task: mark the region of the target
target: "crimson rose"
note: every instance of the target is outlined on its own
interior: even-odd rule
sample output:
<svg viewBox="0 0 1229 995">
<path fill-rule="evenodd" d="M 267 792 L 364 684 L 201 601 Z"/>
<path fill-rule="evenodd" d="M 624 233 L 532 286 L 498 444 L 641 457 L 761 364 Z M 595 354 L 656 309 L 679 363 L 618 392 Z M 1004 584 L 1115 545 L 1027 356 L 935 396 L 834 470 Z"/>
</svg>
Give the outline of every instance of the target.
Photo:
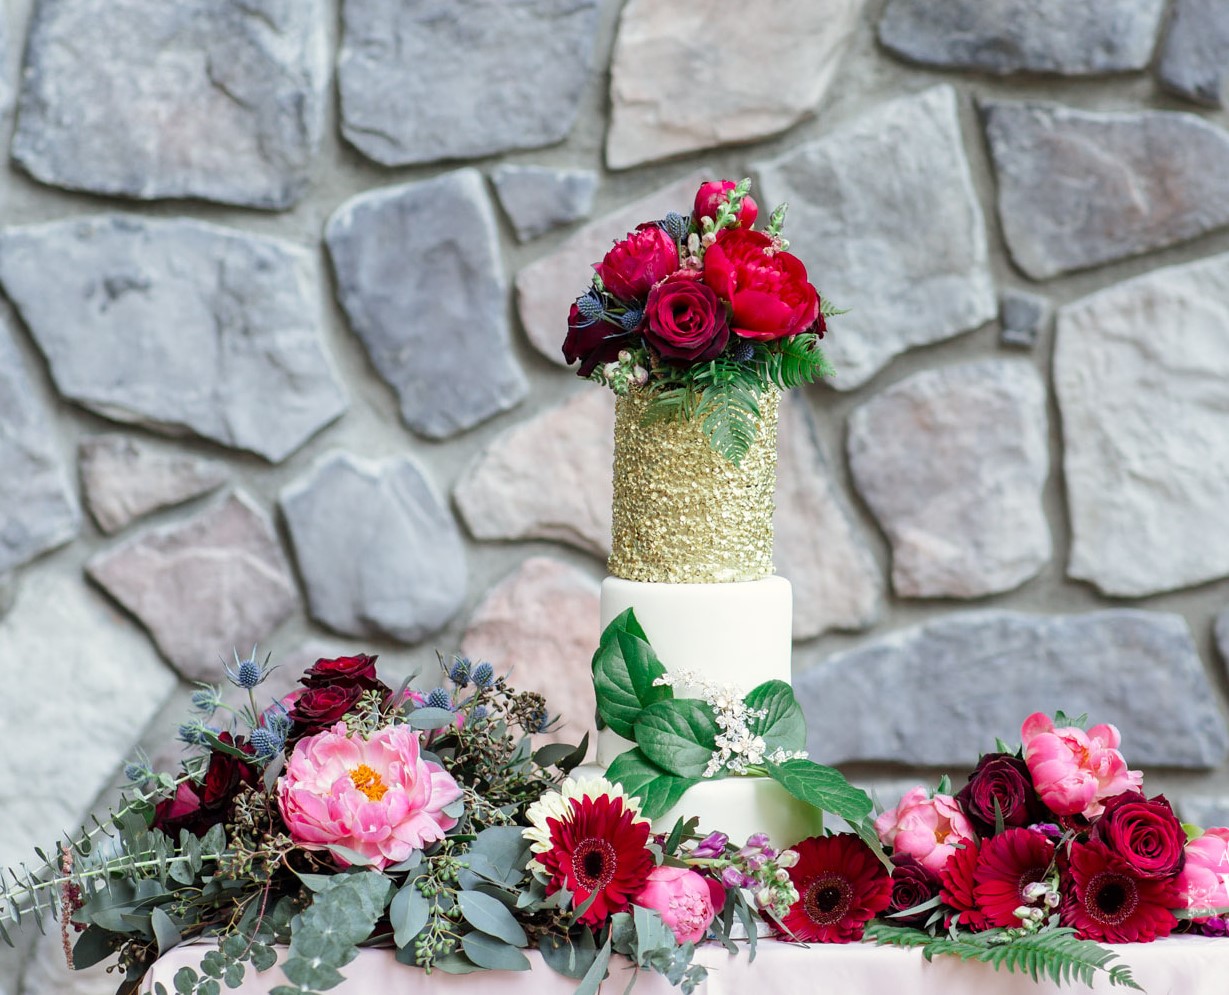
<svg viewBox="0 0 1229 995">
<path fill-rule="evenodd" d="M 157 804 L 151 826 L 175 838 L 182 828 L 199 837 L 214 825 L 226 822 L 229 818 L 234 799 L 241 788 L 256 784 L 257 770 L 254 765 L 225 752 L 214 750 L 210 755 L 203 782 L 198 786 L 185 781 L 178 785 L 175 795 Z M 248 754 L 254 750 L 244 737 L 236 739 L 227 731 L 219 734 L 219 740 Z"/>
<path fill-rule="evenodd" d="M 726 347 L 729 331 L 725 308 L 712 290 L 701 282 L 697 273 L 679 272 L 654 286 L 649 294 L 646 310 L 647 326 L 643 336 L 664 358 L 694 361 L 710 360 Z"/>
<path fill-rule="evenodd" d="M 697 193 L 694 204 L 694 217 L 697 224 L 706 216 L 715 220 L 721 203 L 737 185 L 734 181 L 727 180 L 723 181 L 708 181 L 702 184 Z M 750 229 L 758 216 L 758 206 L 750 195 L 743 197 L 737 218 L 737 226 Z"/>
<path fill-rule="evenodd" d="M 938 875 L 926 867 L 911 854 L 893 854 L 892 889 L 890 902 L 885 915 L 901 912 L 923 904 L 938 895 L 941 885 Z M 923 927 L 933 909 L 927 909 L 908 916 L 893 916 L 891 922 L 901 925 Z"/>
<path fill-rule="evenodd" d="M 773 240 L 763 233 L 740 228 L 721 230 L 704 255 L 704 281 L 732 307 L 732 332 L 743 337 L 764 341 L 774 340 L 812 330 L 822 335 L 826 325 L 819 311 L 819 295 L 808 280 L 805 266 L 796 256 L 775 248 Z"/>
<path fill-rule="evenodd" d="M 341 657 L 333 659 L 318 659 L 314 665 L 306 671 L 300 682 L 310 688 L 333 684 L 358 684 L 367 689 L 373 689 L 382 685 L 377 676 L 375 664 L 378 657 L 363 654 L 350 657 Z"/>
<path fill-rule="evenodd" d="M 1172 877 L 1184 867 L 1186 835 L 1166 798 L 1160 794 L 1148 800 L 1142 793 L 1126 792 L 1105 800 L 1103 814 L 1093 827 L 1092 836 L 1103 843 L 1142 877 L 1155 879 Z"/>
<path fill-rule="evenodd" d="M 679 268 L 678 247 L 673 238 L 657 225 L 649 223 L 640 225 L 624 239 L 615 243 L 602 260 L 594 266 L 607 292 L 624 302 L 642 301 L 653 285 Z"/>
<path fill-rule="evenodd" d="M 360 684 L 343 685 L 335 684 L 308 689 L 298 696 L 292 705 L 289 716 L 297 726 L 296 733 L 300 736 L 306 736 L 330 726 L 341 719 L 355 704 L 365 691 Z"/>
<path fill-rule="evenodd" d="M 966 785 L 955 797 L 979 835 L 984 838 L 994 835 L 996 825 L 995 806 L 997 802 L 1005 827 L 1025 827 L 1048 819 L 1051 815 L 1037 796 L 1027 766 L 1021 758 L 1002 753 L 992 753 L 982 756 Z"/>
<path fill-rule="evenodd" d="M 603 320 L 586 318 L 574 303 L 571 307 L 568 320 L 568 331 L 562 348 L 567 363 L 582 361 L 577 375 L 587 378 L 598 365 L 614 361 L 621 350 L 627 347 L 630 336 L 622 327 Z"/>
</svg>

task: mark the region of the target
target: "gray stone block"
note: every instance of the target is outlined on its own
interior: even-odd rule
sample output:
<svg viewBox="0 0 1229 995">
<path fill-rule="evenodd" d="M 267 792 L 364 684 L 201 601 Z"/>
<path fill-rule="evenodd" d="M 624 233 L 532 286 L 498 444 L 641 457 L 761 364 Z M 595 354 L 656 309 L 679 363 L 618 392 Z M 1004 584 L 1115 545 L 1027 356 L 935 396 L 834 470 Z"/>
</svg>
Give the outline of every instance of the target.
<svg viewBox="0 0 1229 995">
<path fill-rule="evenodd" d="M 1184 618 L 1168 613 L 1120 609 L 1065 616 L 1047 616 L 1001 611 L 962 612 L 893 632 L 805 669 L 793 682 L 806 716 L 812 757 L 824 762 L 884 761 L 936 767 L 953 765 L 953 775 L 971 771 L 979 754 L 993 749 L 996 737 L 1018 744 L 1021 722 L 1034 711 L 1088 713 L 1091 722 L 1111 722 L 1122 731 L 1122 751 L 1132 767 L 1155 765 L 1202 769 L 1223 764 L 1229 745 L 1229 733 Z"/>
<path fill-rule="evenodd" d="M 588 216 L 598 184 L 598 176 L 595 170 L 577 169 L 565 170 L 545 167 L 502 164 L 491 171 L 491 178 L 502 207 L 512 224 L 519 242 L 526 242 L 558 226 L 570 223 Z"/>
<path fill-rule="evenodd" d="M 1229 796 L 1183 795 L 1177 801 L 1177 811 L 1183 822 L 1193 824 L 1205 829 L 1216 827 L 1229 827 Z"/>
<path fill-rule="evenodd" d="M 528 382 L 512 354 L 507 316 L 507 293 L 494 214 L 480 173 L 464 168 L 429 180 L 365 193 L 345 202 L 328 221 L 325 237 L 337 281 L 338 298 L 351 327 L 365 347 L 377 371 L 398 393 L 403 421 L 412 429 L 432 439 L 448 438 L 518 404 L 528 392 Z"/>
<path fill-rule="evenodd" d="M 1165 88 L 1199 104 L 1212 107 L 1224 106 L 1226 85 L 1229 78 L 1229 6 L 1221 0 L 1176 0 L 1157 68 L 1158 79 Z"/>
<path fill-rule="evenodd" d="M 155 220 L 126 215 L 104 215 L 0 230 L 0 279 L 45 357 L 60 394 L 105 417 L 176 435 L 190 433 L 279 462 L 347 409 L 345 395 L 323 345 L 317 269 L 311 253 L 290 243 L 187 219 Z"/>
<path fill-rule="evenodd" d="M 78 190 L 142 199 L 197 198 L 260 208 L 285 209 L 305 194 L 323 130 L 323 108 L 329 69 L 324 0 L 109 0 L 103 17 L 94 0 L 38 0 L 30 27 L 12 154 L 15 161 L 41 182 Z"/>
<path fill-rule="evenodd" d="M 1006 290 L 1000 297 L 1001 345 L 1027 349 L 1033 348 L 1052 320 L 1055 306 L 1048 298 L 1018 290 Z"/>
</svg>

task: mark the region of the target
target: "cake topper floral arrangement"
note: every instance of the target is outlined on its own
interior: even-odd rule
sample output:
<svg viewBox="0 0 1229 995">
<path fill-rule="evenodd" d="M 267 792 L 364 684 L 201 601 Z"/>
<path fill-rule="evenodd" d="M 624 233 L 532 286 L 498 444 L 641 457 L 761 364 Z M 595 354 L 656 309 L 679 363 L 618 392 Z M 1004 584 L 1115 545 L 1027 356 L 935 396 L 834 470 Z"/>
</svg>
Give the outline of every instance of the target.
<svg viewBox="0 0 1229 995">
<path fill-rule="evenodd" d="M 696 420 L 715 451 L 737 464 L 753 443 L 760 414 L 759 397 L 767 390 L 793 388 L 834 373 L 818 344 L 826 330 L 826 319 L 842 312 L 820 296 L 781 232 L 787 205 L 778 206 L 762 231 L 754 228 L 759 212 L 746 180 L 706 182 L 700 187 L 689 215 L 671 212 L 663 219 L 642 224 L 617 242 L 595 266 L 591 287 L 571 306 L 563 352 L 569 363 L 580 362 L 578 374 L 611 387 L 618 394 L 647 389 L 653 397 L 645 417 Z"/>
</svg>

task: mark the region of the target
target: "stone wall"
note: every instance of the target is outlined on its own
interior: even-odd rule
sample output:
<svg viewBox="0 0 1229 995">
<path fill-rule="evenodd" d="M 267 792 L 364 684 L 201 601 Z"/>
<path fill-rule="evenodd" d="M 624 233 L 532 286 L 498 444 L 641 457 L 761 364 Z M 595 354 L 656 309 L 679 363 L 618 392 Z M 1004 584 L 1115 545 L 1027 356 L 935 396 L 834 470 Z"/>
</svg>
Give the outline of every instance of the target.
<svg viewBox="0 0 1229 995">
<path fill-rule="evenodd" d="M 787 232 L 823 293 L 852 308 L 826 340 L 839 377 L 791 398 L 783 411 L 776 564 L 796 590 L 795 681 L 810 716 L 813 753 L 885 791 L 913 773 L 960 772 L 1033 709 L 1086 711 L 1121 725 L 1128 755 L 1195 820 L 1229 820 L 1225 656 L 1229 642 L 1229 276 L 1229 125 L 1220 98 L 1229 63 L 1229 11 L 1220 0 L 783 0 L 682 4 L 651 0 L 467 0 L 444 4 L 362 0 L 9 0 L 0 25 L 0 93 L 12 152 L 0 199 L 0 661 L 7 689 L 0 701 L 0 864 L 15 861 L 87 812 L 140 742 L 164 762 L 193 681 L 217 679 L 219 657 L 257 642 L 283 664 L 275 683 L 323 652 L 366 650 L 431 685 L 436 646 L 513 664 L 518 684 L 546 689 L 575 736 L 593 712 L 586 676 L 609 532 L 611 401 L 561 367 L 562 320 L 592 261 L 632 224 L 687 205 L 699 177 L 753 175 L 761 204 L 792 203 Z M 54 938 L 28 958 L 0 953 L 0 984 L 14 995 L 111 990 L 96 974 L 63 980 Z"/>
</svg>

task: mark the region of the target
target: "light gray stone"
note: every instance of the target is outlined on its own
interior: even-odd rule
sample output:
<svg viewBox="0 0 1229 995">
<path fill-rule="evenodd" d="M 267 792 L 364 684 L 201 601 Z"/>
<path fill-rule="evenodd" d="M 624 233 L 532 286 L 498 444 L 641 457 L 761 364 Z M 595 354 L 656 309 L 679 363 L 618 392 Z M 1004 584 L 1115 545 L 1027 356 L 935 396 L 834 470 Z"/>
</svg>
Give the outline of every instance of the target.
<svg viewBox="0 0 1229 995">
<path fill-rule="evenodd" d="M 916 373 L 879 393 L 850 413 L 847 443 L 849 465 L 855 485 L 892 544 L 892 583 L 901 597 L 978 597 L 1012 589 L 1036 574 L 1052 555 L 1051 539 L 1040 497 L 1049 469 L 1045 388 L 1035 368 L 1026 361 L 990 359 Z"/>
<path fill-rule="evenodd" d="M 1022 720 L 1035 711 L 1090 715 L 1090 722 L 1111 722 L 1122 731 L 1122 750 L 1132 767 L 1154 765 L 1203 769 L 1222 764 L 1229 749 L 1229 734 L 1184 618 L 1171 613 L 1120 609 L 1065 616 L 1049 616 L 1000 611 L 974 611 L 950 615 L 894 632 L 823 660 L 794 678 L 795 690 L 806 715 L 811 755 L 822 762 L 882 761 L 936 767 L 955 765 L 954 775 L 972 769 L 978 754 L 991 750 L 997 737 L 1016 744 Z"/>
<path fill-rule="evenodd" d="M 448 438 L 518 404 L 529 390 L 526 378 L 511 353 L 506 304 L 507 293 L 494 214 L 479 172 L 464 168 L 426 181 L 373 191 L 346 201 L 330 219 L 324 234 L 337 279 L 339 302 L 379 373 L 398 393 L 403 421 L 411 428 L 432 439 Z"/>
<path fill-rule="evenodd" d="M 119 434 L 87 436 L 79 445 L 79 469 L 86 503 L 94 520 L 105 533 L 113 534 L 137 519 L 154 511 L 179 504 L 213 491 L 229 479 L 229 471 L 222 463 L 185 452 L 160 450 L 135 437 Z"/>
<path fill-rule="evenodd" d="M 502 207 L 513 225 L 518 241 L 526 242 L 556 227 L 588 217 L 599 181 L 596 171 L 587 169 L 557 169 L 545 167 L 502 164 L 491 171 L 491 178 Z"/>
<path fill-rule="evenodd" d="M 465 468 L 452 494 L 458 511 L 473 537 L 480 540 L 554 539 L 603 558 L 610 554 L 614 412 L 613 395 L 605 389 L 591 384 L 566 401 L 504 431 Z"/>
<path fill-rule="evenodd" d="M 859 387 L 905 350 L 953 337 L 995 317 L 997 304 L 989 267 L 983 214 L 974 191 L 960 133 L 955 90 L 944 85 L 879 105 L 821 138 L 757 166 L 761 203 L 768 207 L 787 200 L 791 206 L 784 231 L 822 294 L 851 312 L 832 321 L 824 346 L 838 373 L 829 383 L 841 391 Z"/>
<path fill-rule="evenodd" d="M 384 637 L 412 644 L 439 630 L 458 612 L 465 597 L 467 578 L 464 548 L 454 519 L 416 462 L 406 457 L 374 463 L 339 452 L 320 461 L 308 476 L 284 489 L 279 499 L 304 584 L 312 617 L 336 632 L 357 636 Z"/>
<path fill-rule="evenodd" d="M 16 573 L 5 573 L 0 575 L 0 619 L 8 614 L 15 604 L 19 588 L 19 582 Z"/>
<path fill-rule="evenodd" d="M 1178 801 L 1177 810 L 1183 822 L 1195 825 L 1205 829 L 1216 827 L 1229 827 L 1229 796 L 1182 795 Z"/>
<path fill-rule="evenodd" d="M 75 576 L 34 570 L 26 575 L 14 611 L 0 622 L 0 660 L 4 661 L 5 692 L 0 701 L 0 723 L 13 746 L 0 752 L 0 867 L 36 861 L 32 847 L 39 844 L 50 854 L 57 834 L 78 828 L 93 801 L 133 749 L 143 729 L 168 698 L 176 681 L 140 631 Z"/>
<path fill-rule="evenodd" d="M 845 506 L 820 447 L 815 426 L 804 397 L 796 390 L 783 398 L 778 433 L 778 460 L 776 502 L 774 514 L 774 562 L 778 572 L 792 583 L 793 591 L 793 638 L 810 639 L 831 629 L 852 630 L 865 628 L 877 619 L 882 607 L 884 580 L 875 559 Z"/>
<path fill-rule="evenodd" d="M 299 600 L 289 567 L 268 515 L 243 493 L 235 491 L 192 518 L 173 525 L 147 529 L 89 559 L 86 573 L 143 624 L 165 657 L 187 679 L 217 682 L 220 659 L 229 660 L 234 648 L 244 650 L 265 640 L 296 608 Z"/>
<path fill-rule="evenodd" d="M 1005 290 L 1000 299 L 1001 344 L 1029 350 L 1035 346 L 1040 336 L 1049 326 L 1054 314 L 1054 305 L 1049 299 L 1039 295 L 1017 290 Z"/>
<path fill-rule="evenodd" d="M 1214 637 L 1221 661 L 1229 669 L 1229 609 L 1221 612 L 1216 616 L 1214 624 Z"/>
<path fill-rule="evenodd" d="M 426 0 L 344 0 L 338 70 L 342 135 L 361 152 L 385 166 L 470 158 L 559 142 L 570 132 L 593 67 L 599 0 L 471 0 L 463 4 Z"/>
<path fill-rule="evenodd" d="M 1011 259 L 1029 276 L 1038 280 L 1147 252 L 1194 238 L 1229 223 L 1229 133 L 1191 114 L 1160 111 L 1090 112 L 1057 105 L 989 101 L 982 104 L 986 133 L 998 183 L 998 210 Z"/>
<path fill-rule="evenodd" d="M 558 742 L 578 743 L 587 732 L 594 755 L 596 750 L 595 702 L 591 672 L 583 663 L 592 657 L 600 630 L 599 583 L 568 564 L 545 557 L 532 557 L 491 589 L 470 619 L 461 643 L 462 652 L 473 661 L 490 661 L 499 673 L 508 673 L 510 682 L 520 691 L 536 691 L 545 697 L 550 714 L 560 718 L 558 728 L 535 739 Z"/>
<path fill-rule="evenodd" d="M 77 536 L 82 516 L 54 437 L 48 413 L 35 392 L 7 322 L 0 320 L 0 576 Z"/>
<path fill-rule="evenodd" d="M 1165 88 L 1197 103 L 1212 107 L 1224 106 L 1226 83 L 1229 78 L 1229 7 L 1221 0 L 1175 0 L 1165 40 L 1161 50 L 1157 71 L 1158 78 Z"/>
<path fill-rule="evenodd" d="M 570 304 L 587 289 L 593 277 L 592 265 L 600 261 L 615 241 L 623 238 L 639 224 L 664 217 L 671 209 L 687 216 L 691 211 L 699 185 L 713 174 L 692 171 L 684 177 L 582 227 L 549 254 L 520 269 L 515 280 L 520 318 L 531 344 L 547 359 L 561 366 L 567 365 L 561 352 Z"/>
<path fill-rule="evenodd" d="M 1150 62 L 1166 0 L 923 0 L 890 0 L 878 27 L 879 40 L 889 50 L 909 60 L 930 66 L 974 69 L 1001 75 L 1023 72 L 1053 73 L 1071 76 L 1096 75 L 1144 69 Z"/>
<path fill-rule="evenodd" d="M 37 937 L 32 955 L 23 974 L 19 995 L 114 995 L 117 983 L 114 974 L 108 972 L 109 960 L 83 970 L 70 969 L 66 962 L 59 928 L 56 923 L 48 922 L 46 935 Z"/>
<path fill-rule="evenodd" d="M 610 93 L 611 115 L 606 147 L 606 165 L 616 170 L 697 150 L 759 139 L 782 131 L 815 112 L 836 73 L 859 19 L 864 0 L 758 0 L 750 17 L 747 7 L 736 3 L 718 4 L 663 3 L 658 0 L 630 0 L 622 11 L 612 59 Z"/>
<path fill-rule="evenodd" d="M 175 435 L 192 433 L 230 447 L 252 451 L 277 463 L 346 410 L 346 398 L 323 345 L 317 269 L 310 252 L 286 242 L 186 219 L 150 220 L 128 215 L 107 215 L 0 230 L 0 279 L 46 358 L 59 393 L 106 417 Z"/>
<path fill-rule="evenodd" d="M 111 0 L 103 18 L 93 0 L 38 0 L 30 27 L 12 155 L 37 180 L 71 189 L 143 199 L 192 197 L 259 208 L 284 209 L 305 194 L 323 130 L 325 93 L 329 74 L 325 2 L 312 0 Z"/>
<path fill-rule="evenodd" d="M 1061 413 L 1066 490 L 1072 533 L 1068 573 L 1111 595 L 1136 597 L 1193 585 L 1229 574 L 1229 531 L 1225 527 L 1225 510 L 1229 505 L 1229 409 L 1224 400 L 1229 376 L 1229 253 L 1180 266 L 1163 268 L 1106 289 L 1058 309 L 1053 367 L 1054 384 Z"/>
</svg>

